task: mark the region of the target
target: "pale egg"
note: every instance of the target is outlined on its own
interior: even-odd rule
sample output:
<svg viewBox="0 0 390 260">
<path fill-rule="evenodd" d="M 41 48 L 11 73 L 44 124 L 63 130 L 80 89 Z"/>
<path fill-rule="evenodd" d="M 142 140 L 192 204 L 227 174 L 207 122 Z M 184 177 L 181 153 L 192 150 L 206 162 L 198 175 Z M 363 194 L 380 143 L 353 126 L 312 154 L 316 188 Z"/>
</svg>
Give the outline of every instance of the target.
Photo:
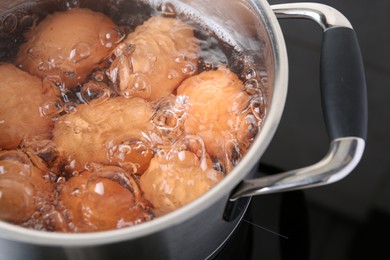
<svg viewBox="0 0 390 260">
<path fill-rule="evenodd" d="M 190 151 L 181 151 L 176 153 L 170 154 L 157 155 L 151 160 L 150 165 L 146 172 L 140 177 L 140 186 L 144 194 L 145 198 L 149 200 L 154 205 L 156 216 L 160 216 L 173 211 L 191 202 L 209 190 L 219 182 L 223 178 L 223 174 L 213 169 L 211 160 L 206 156 L 199 158 L 195 154 Z"/>
<path fill-rule="evenodd" d="M 70 223 L 68 226 L 70 231 L 75 232 L 88 232 L 122 228 L 135 225 L 152 219 L 153 215 L 151 204 L 142 197 L 138 185 L 131 175 L 127 174 L 124 170 L 118 167 L 104 167 L 88 172 L 86 171 L 77 176 L 71 178 L 65 182 L 63 187 L 60 192 L 60 202 Z"/>
<path fill-rule="evenodd" d="M 251 141 L 257 132 L 258 127 L 256 119 L 251 110 L 251 98 L 244 90 L 244 86 L 236 74 L 226 68 L 222 67 L 217 70 L 205 71 L 184 81 L 177 90 L 177 95 L 187 97 L 187 108 L 184 124 L 185 131 L 189 134 L 194 134 L 198 135 L 203 139 L 207 151 L 212 158 L 218 159 L 224 171 L 229 172 L 234 164 L 248 149 Z"/>
<path fill-rule="evenodd" d="M 82 104 L 76 107 L 76 111 L 60 117 L 55 123 L 53 134 L 53 141 L 57 144 L 57 148 L 61 156 L 65 158 L 70 170 L 82 171 L 90 163 L 99 163 L 107 165 L 118 165 L 132 171 L 133 173 L 142 174 L 148 166 L 153 154 L 148 136 L 149 132 L 153 130 L 153 126 L 150 121 L 154 111 L 150 104 L 146 101 L 140 98 L 130 98 L 118 97 L 101 102 L 86 104 Z"/>
<path fill-rule="evenodd" d="M 71 89 L 82 83 L 93 70 L 101 66 L 104 60 L 111 52 L 124 35 L 113 22 L 104 14 L 81 8 L 50 14 L 25 34 L 26 38 L 26 42 L 21 45 L 14 63 L 19 67 L 24 70 L 43 79 L 46 78 L 51 81 L 63 90 Z"/>
<path fill-rule="evenodd" d="M 178 19 L 154 16 L 136 28 L 134 32 L 130 33 L 127 37 L 116 49 L 114 53 L 116 57 L 108 71 L 109 78 L 117 85 L 117 90 L 121 95 L 128 96 L 136 96 L 144 98 L 148 100 L 155 100 L 173 93 L 180 83 L 186 78 L 193 75 L 197 72 L 197 57 L 200 51 L 199 43 L 194 34 L 192 27 Z"/>
<path fill-rule="evenodd" d="M 61 112 L 61 101 L 56 97 L 54 93 L 49 90 L 44 88 L 40 79 L 21 70 L 10 64 L 0 64 L 0 103 L 2 104 L 0 108 L 0 149 L 15 149 L 24 142 L 28 142 L 34 140 L 42 140 L 51 138 L 51 131 L 54 125 L 53 118 Z"/>
</svg>

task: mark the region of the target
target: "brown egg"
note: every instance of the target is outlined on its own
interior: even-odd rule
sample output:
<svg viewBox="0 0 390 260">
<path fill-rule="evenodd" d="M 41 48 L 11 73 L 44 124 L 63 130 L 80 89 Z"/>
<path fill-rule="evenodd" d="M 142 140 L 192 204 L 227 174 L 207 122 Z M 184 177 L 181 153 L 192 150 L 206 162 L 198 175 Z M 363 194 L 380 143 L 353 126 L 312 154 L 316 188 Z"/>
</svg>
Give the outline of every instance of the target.
<svg viewBox="0 0 390 260">
<path fill-rule="evenodd" d="M 184 79 L 196 73 L 197 69 L 197 56 L 200 50 L 198 40 L 194 37 L 193 28 L 178 19 L 159 17 L 152 17 L 143 24 L 137 27 L 135 31 L 129 34 L 127 38 L 120 44 L 114 52 L 117 57 L 113 62 L 109 70 L 109 74 L 111 79 L 117 86 L 119 93 L 126 96 L 138 96 L 150 100 L 155 100 L 161 97 L 166 96 L 173 92 Z"/>
<path fill-rule="evenodd" d="M 13 150 L 11 151 L 0 151 L 0 220 L 18 224 L 30 218 L 33 214 L 35 212 L 39 211 L 39 207 L 43 205 L 50 195 L 53 189 L 52 185 L 44 180 L 43 177 L 45 171 L 35 166 L 26 154 L 20 151 Z"/>
<path fill-rule="evenodd" d="M 144 193 L 145 198 L 149 200 L 154 206 L 156 216 L 161 216 L 185 205 L 197 198 L 206 192 L 222 179 L 223 174 L 213 169 L 211 160 L 206 156 L 201 160 L 193 153 L 189 151 L 180 151 L 182 152 L 164 155 L 157 155 L 151 160 L 150 165 L 146 172 L 140 177 L 140 186 Z"/>
<path fill-rule="evenodd" d="M 235 161 L 245 153 L 249 146 L 250 140 L 255 134 L 257 130 L 257 125 L 255 116 L 251 113 L 250 104 L 251 98 L 244 90 L 243 84 L 239 79 L 236 74 L 225 68 L 219 68 L 219 70 L 203 72 L 184 81 L 177 90 L 177 95 L 187 96 L 188 108 L 186 118 L 184 122 L 185 131 L 190 134 L 197 134 L 203 139 L 207 151 L 212 157 L 216 157 L 219 161 L 223 169 L 228 172 L 232 169 L 231 161 Z"/>
<path fill-rule="evenodd" d="M 142 99 L 138 98 L 129 98 L 119 97 L 96 103 L 92 102 L 87 105 L 82 104 L 77 107 L 75 112 L 62 116 L 56 121 L 53 133 L 53 140 L 57 145 L 58 152 L 67 159 L 70 169 L 80 171 L 85 169 L 87 163 L 99 163 L 107 165 L 119 165 L 137 174 L 141 174 L 146 170 L 153 155 L 151 148 L 148 141 L 147 135 L 153 128 L 150 119 L 154 111 L 149 103 Z"/>
<path fill-rule="evenodd" d="M 107 57 L 123 36 L 112 21 L 107 17 L 101 13 L 94 12 L 88 9 L 72 9 L 67 11 L 54 13 L 49 15 L 36 26 L 31 29 L 26 35 L 27 42 L 21 45 L 14 63 L 24 70 L 43 79 L 47 78 L 62 88 L 70 89 L 83 82 L 88 75 L 94 69 L 100 66 L 103 59 Z"/>
<path fill-rule="evenodd" d="M 0 103 L 2 104 L 0 108 L 0 149 L 16 149 L 23 141 L 30 141 L 34 139 L 51 139 L 51 131 L 54 123 L 51 117 L 60 111 L 57 107 L 60 101 L 54 94 L 45 90 L 42 85 L 42 80 L 23 71 L 10 64 L 0 64 Z"/>
<path fill-rule="evenodd" d="M 141 193 L 138 186 L 133 178 L 120 168 L 112 167 L 104 167 L 91 172 L 84 171 L 78 176 L 70 178 L 64 185 L 60 193 L 60 200 L 70 222 L 69 226 L 71 232 L 90 232 L 121 228 L 141 223 L 153 219 L 150 202 L 142 198 Z"/>
</svg>

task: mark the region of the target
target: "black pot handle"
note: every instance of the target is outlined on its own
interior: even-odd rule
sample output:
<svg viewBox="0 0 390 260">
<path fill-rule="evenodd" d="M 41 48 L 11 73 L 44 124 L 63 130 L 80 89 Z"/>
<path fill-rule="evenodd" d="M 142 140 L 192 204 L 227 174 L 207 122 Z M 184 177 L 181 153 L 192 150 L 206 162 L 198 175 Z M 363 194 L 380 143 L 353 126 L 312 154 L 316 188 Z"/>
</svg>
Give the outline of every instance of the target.
<svg viewBox="0 0 390 260">
<path fill-rule="evenodd" d="M 325 121 L 331 141 L 338 138 L 351 136 L 360 137 L 366 141 L 367 121 L 366 86 L 362 59 L 355 31 L 350 28 L 343 27 L 329 28 L 324 32 L 321 59 L 321 93 L 323 110 Z"/>
<path fill-rule="evenodd" d="M 367 104 L 365 74 L 361 54 L 356 35 L 349 21 L 337 10 L 327 5 L 312 3 L 277 4 L 271 7 L 278 18 L 304 18 L 317 22 L 324 30 L 321 59 L 321 92 L 323 111 L 327 130 L 331 140 L 328 154 L 316 164 L 303 168 L 260 178 L 242 181 L 233 192 L 230 198 L 231 203 L 242 197 L 301 189 L 323 185 L 335 182 L 347 176 L 357 165 L 363 154 L 367 132 Z"/>
</svg>

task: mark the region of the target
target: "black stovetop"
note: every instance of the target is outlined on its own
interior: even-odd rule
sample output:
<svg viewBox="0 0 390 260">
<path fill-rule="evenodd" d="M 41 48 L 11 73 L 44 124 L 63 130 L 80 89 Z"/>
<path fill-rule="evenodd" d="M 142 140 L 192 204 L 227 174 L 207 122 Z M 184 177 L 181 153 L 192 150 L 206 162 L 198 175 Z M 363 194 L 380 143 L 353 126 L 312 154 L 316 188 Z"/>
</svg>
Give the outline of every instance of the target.
<svg viewBox="0 0 390 260">
<path fill-rule="evenodd" d="M 383 239 L 390 231 L 390 215 L 379 209 L 372 210 L 365 220 L 361 222 L 357 222 L 335 212 L 310 201 L 310 194 L 302 190 L 253 197 L 249 206 L 239 225 L 219 253 L 211 257 L 212 260 L 234 260 L 238 259 L 247 260 L 303 260 L 316 259 L 355 260 L 378 259 L 387 259 L 390 255 L 387 249 L 387 239 Z M 280 172 L 280 168 L 267 165 L 261 165 L 262 173 L 270 174 Z"/>
</svg>

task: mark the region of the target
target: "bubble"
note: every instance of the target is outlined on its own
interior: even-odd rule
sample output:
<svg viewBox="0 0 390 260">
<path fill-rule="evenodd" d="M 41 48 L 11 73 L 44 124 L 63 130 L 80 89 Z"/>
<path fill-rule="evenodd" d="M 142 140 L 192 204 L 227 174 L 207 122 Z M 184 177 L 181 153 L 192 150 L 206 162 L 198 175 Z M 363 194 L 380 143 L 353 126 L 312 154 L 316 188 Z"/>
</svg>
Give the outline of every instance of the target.
<svg viewBox="0 0 390 260">
<path fill-rule="evenodd" d="M 196 67 L 193 63 L 189 62 L 185 64 L 182 68 L 182 72 L 187 75 L 191 75 L 195 73 L 196 69 Z"/>
<path fill-rule="evenodd" d="M 140 172 L 139 170 L 140 166 L 139 164 L 131 162 L 126 162 L 126 161 L 124 162 L 120 162 L 119 164 L 120 166 L 128 171 L 133 174 L 139 174 Z"/>
<path fill-rule="evenodd" d="M 141 77 L 136 75 L 134 84 L 133 85 L 133 89 L 139 92 L 141 92 L 139 91 L 145 92 L 149 89 L 149 85 L 147 81 Z"/>
<path fill-rule="evenodd" d="M 80 6 L 80 4 L 79 0 L 73 0 L 65 2 L 65 7 L 68 9 L 72 9 Z"/>
<path fill-rule="evenodd" d="M 157 9 L 163 16 L 168 17 L 175 17 L 177 14 L 175 6 L 171 3 L 169 2 L 165 2 L 161 4 L 157 7 Z"/>
<path fill-rule="evenodd" d="M 32 48 L 28 48 L 26 52 L 28 56 L 31 56 L 29 57 L 34 58 L 40 54 L 38 53 L 31 47 Z"/>
<path fill-rule="evenodd" d="M 172 79 L 170 80 L 177 78 L 179 76 L 177 72 L 178 71 L 172 70 L 168 73 L 168 79 Z"/>
<path fill-rule="evenodd" d="M 266 112 L 266 108 L 264 100 L 261 96 L 259 96 L 257 97 L 252 99 L 250 103 L 250 107 L 253 115 L 260 121 L 265 117 Z"/>
<path fill-rule="evenodd" d="M 95 178 L 99 177 L 100 178 L 106 178 L 116 182 L 132 192 L 134 192 L 134 186 L 137 186 L 132 177 L 125 172 L 124 169 L 120 168 L 116 166 L 106 166 L 96 165 L 97 164 L 93 165 L 91 169 L 94 174 L 94 178 L 90 178 L 89 183 L 93 184 L 91 185 L 96 185 Z"/>
<path fill-rule="evenodd" d="M 185 112 L 187 107 L 188 98 L 184 96 L 180 96 L 176 97 L 170 97 L 164 98 L 159 101 L 156 106 L 156 112 L 152 115 L 151 122 L 162 137 L 174 138 L 175 139 L 181 134 L 183 126 L 185 116 Z"/>
<path fill-rule="evenodd" d="M 52 56 L 47 59 L 47 63 L 49 67 L 49 69 L 51 69 L 55 68 L 59 66 L 64 62 L 64 58 L 62 56 L 59 52 L 61 51 L 59 50 L 58 49 L 58 53 L 53 56 Z M 60 71 L 59 67 L 56 71 L 55 69 L 53 72 L 50 73 L 57 73 L 57 75 Z"/>
<path fill-rule="evenodd" d="M 263 77 L 261 78 L 261 82 L 264 87 L 268 87 L 268 77 L 264 76 L 266 77 Z"/>
<path fill-rule="evenodd" d="M 71 50 L 68 58 L 71 62 L 76 63 L 77 63 L 87 58 L 91 55 L 91 50 L 89 44 L 84 42 L 78 42 Z"/>
<path fill-rule="evenodd" d="M 176 63 L 181 63 L 185 62 L 185 58 L 184 55 L 180 55 L 176 57 L 175 60 Z"/>
<path fill-rule="evenodd" d="M 205 145 L 203 140 L 200 136 L 196 135 L 186 135 L 179 138 L 178 138 L 176 142 L 171 146 L 171 150 L 169 151 L 167 155 L 167 159 L 170 160 L 174 157 L 176 156 L 181 157 L 184 161 L 183 155 L 185 151 L 190 151 L 197 156 L 200 160 L 200 165 L 203 170 L 205 170 L 205 165 L 207 169 L 206 160 L 206 152 Z"/>
<path fill-rule="evenodd" d="M 110 157 L 118 159 L 121 161 L 125 161 L 127 156 L 131 154 L 133 151 L 137 151 L 141 154 L 145 154 L 149 151 L 149 147 L 139 140 L 127 140 L 125 141 L 124 141 L 119 144 L 112 145 L 109 150 L 109 153 Z"/>
<path fill-rule="evenodd" d="M 42 116 L 53 117 L 57 116 L 62 112 L 63 108 L 60 100 L 58 99 L 52 99 L 54 100 L 49 100 L 44 103 L 40 108 L 40 111 Z"/>
<path fill-rule="evenodd" d="M 61 91 L 63 88 L 63 84 L 60 82 L 55 81 L 57 80 L 50 79 L 47 77 L 45 77 L 42 81 L 42 89 L 44 94 L 50 95 L 54 97 L 55 96 L 61 96 Z M 58 108 L 62 107 L 62 102 L 61 98 L 58 98 L 57 100 L 58 104 Z M 55 82 L 57 83 L 54 83 Z"/>
<path fill-rule="evenodd" d="M 113 47 L 114 45 L 115 44 L 121 41 L 125 36 L 124 30 L 121 28 L 117 27 L 117 28 L 109 30 L 101 30 L 99 33 L 99 39 L 101 44 L 106 47 L 109 48 Z"/>
<path fill-rule="evenodd" d="M 14 32 L 17 28 L 18 24 L 18 20 L 16 16 L 13 14 L 8 14 L 3 20 L 2 22 L 2 26 L 4 31 L 10 33 Z"/>
<path fill-rule="evenodd" d="M 127 78 L 126 81 L 121 81 L 116 84 L 115 88 L 116 92 L 122 95 L 127 98 L 131 97 L 132 96 L 140 94 L 144 96 L 149 96 L 151 93 L 151 87 L 148 78 L 144 76 L 146 75 L 139 73 L 135 73 L 131 78 Z M 123 68 L 119 68 L 121 75 L 128 72 L 129 71 Z M 119 76 L 118 79 L 122 80 L 126 77 L 123 77 Z M 112 75 L 111 73 L 110 78 Z"/>
<path fill-rule="evenodd" d="M 76 104 L 72 102 L 67 102 L 69 103 L 64 104 L 63 109 L 64 112 L 69 113 L 75 112 L 77 109 L 77 104 Z"/>
<path fill-rule="evenodd" d="M 135 50 L 134 45 L 127 43 L 123 42 L 119 44 L 118 45 L 114 51 L 114 55 L 117 57 L 124 55 L 132 54 L 131 53 Z"/>
<path fill-rule="evenodd" d="M 89 103 L 94 100 L 99 100 L 99 102 L 102 102 L 106 100 L 110 97 L 110 91 L 104 83 L 98 82 L 87 82 L 89 83 L 84 84 L 82 88 L 81 89 L 81 95 L 83 99 L 85 102 Z"/>
<path fill-rule="evenodd" d="M 64 100 L 65 83 L 62 81 L 61 76 L 55 73 L 47 73 L 46 77 L 43 78 L 42 83 L 43 89 L 43 93 L 55 96 L 61 96 Z"/>
<path fill-rule="evenodd" d="M 128 98 L 132 97 L 131 96 L 131 93 L 129 91 L 126 91 L 122 92 L 123 97 Z"/>
<path fill-rule="evenodd" d="M 178 118 L 176 114 L 172 111 L 170 110 L 166 110 L 159 113 L 156 113 L 152 118 L 152 123 L 157 127 L 161 129 L 175 129 L 178 125 Z"/>
<path fill-rule="evenodd" d="M 50 69 L 50 64 L 47 62 L 40 62 L 37 66 L 38 71 L 40 71 L 44 72 Z"/>
<path fill-rule="evenodd" d="M 97 133 L 97 127 L 96 126 L 88 125 L 86 129 L 87 132 L 90 133 Z"/>
<path fill-rule="evenodd" d="M 250 79 L 255 78 L 257 74 L 255 69 L 252 68 L 248 69 L 245 73 L 245 77 L 246 79 Z"/>
<path fill-rule="evenodd" d="M 74 126 L 73 132 L 76 134 L 80 134 L 82 131 L 81 127 L 76 126 L 75 128 Z"/>
<path fill-rule="evenodd" d="M 57 174 L 53 172 L 49 171 L 47 173 L 43 175 L 43 179 L 46 181 L 51 182 L 55 182 L 55 181 L 57 178 Z"/>
<path fill-rule="evenodd" d="M 255 79 L 249 79 L 251 80 L 247 80 L 244 84 L 245 90 L 248 94 L 253 95 L 259 92 L 259 84 L 257 80 Z"/>
<path fill-rule="evenodd" d="M 63 176 L 59 177 L 58 177 L 57 181 L 56 179 L 57 184 L 64 184 L 66 181 L 65 177 L 61 177 Z"/>
<path fill-rule="evenodd" d="M 20 19 L 20 23 L 19 27 L 22 29 L 24 29 L 32 27 L 34 23 L 34 19 L 31 15 L 27 15 L 25 16 Z"/>
<path fill-rule="evenodd" d="M 258 118 L 253 115 L 254 114 L 250 114 L 246 116 L 245 119 L 248 124 L 248 129 L 251 135 L 250 139 L 251 138 L 255 137 L 255 136 L 258 132 Z"/>
<path fill-rule="evenodd" d="M 67 94 L 63 92 L 61 92 L 61 95 L 62 99 L 65 103 L 70 102 L 70 100 Z"/>
<path fill-rule="evenodd" d="M 97 71 L 93 73 L 92 78 L 94 80 L 98 82 L 100 82 L 104 80 L 105 76 L 104 72 L 102 71 Z"/>
<path fill-rule="evenodd" d="M 108 140 L 105 144 L 107 155 L 111 164 L 118 165 L 130 172 L 135 174 L 138 173 L 142 173 L 148 168 L 149 162 L 153 156 L 153 152 L 149 140 L 142 137 L 134 136 L 134 134 L 128 133 L 124 133 L 116 136 Z"/>
</svg>

